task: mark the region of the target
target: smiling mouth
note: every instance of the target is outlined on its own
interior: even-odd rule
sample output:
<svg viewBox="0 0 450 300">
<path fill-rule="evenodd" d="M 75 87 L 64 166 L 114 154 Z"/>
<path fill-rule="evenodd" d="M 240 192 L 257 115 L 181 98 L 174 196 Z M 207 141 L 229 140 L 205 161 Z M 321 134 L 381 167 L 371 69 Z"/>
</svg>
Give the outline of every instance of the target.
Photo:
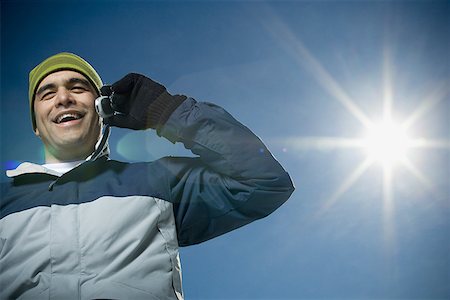
<svg viewBox="0 0 450 300">
<path fill-rule="evenodd" d="M 54 121 L 57 124 L 61 124 L 72 121 L 81 119 L 83 116 L 82 114 L 76 113 L 64 113 L 57 117 Z"/>
</svg>

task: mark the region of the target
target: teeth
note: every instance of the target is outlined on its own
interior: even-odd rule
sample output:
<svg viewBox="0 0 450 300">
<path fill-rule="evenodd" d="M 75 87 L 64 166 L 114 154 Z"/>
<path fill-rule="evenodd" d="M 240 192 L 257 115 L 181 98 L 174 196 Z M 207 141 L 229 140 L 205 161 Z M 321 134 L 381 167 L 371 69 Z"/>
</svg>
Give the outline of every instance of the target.
<svg viewBox="0 0 450 300">
<path fill-rule="evenodd" d="M 81 115 L 73 113 L 65 113 L 67 114 L 63 114 L 56 119 L 56 123 L 60 123 L 64 120 L 68 118 L 71 119 L 80 119 L 81 117 Z"/>
</svg>

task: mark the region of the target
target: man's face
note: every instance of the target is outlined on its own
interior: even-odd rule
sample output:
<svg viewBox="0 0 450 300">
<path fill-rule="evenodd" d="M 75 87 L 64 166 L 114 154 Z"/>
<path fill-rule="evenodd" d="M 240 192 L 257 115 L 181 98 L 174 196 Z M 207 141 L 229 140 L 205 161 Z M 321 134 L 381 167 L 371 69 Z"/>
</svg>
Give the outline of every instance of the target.
<svg viewBox="0 0 450 300">
<path fill-rule="evenodd" d="M 84 159 L 94 151 L 95 145 L 99 137 L 101 128 L 98 115 L 96 113 L 94 106 L 94 101 L 96 97 L 96 92 L 86 77 L 74 71 L 65 70 L 53 73 L 44 78 L 37 88 L 34 103 L 34 108 L 36 123 L 36 135 L 40 137 L 45 146 L 46 163 L 80 160 Z"/>
</svg>

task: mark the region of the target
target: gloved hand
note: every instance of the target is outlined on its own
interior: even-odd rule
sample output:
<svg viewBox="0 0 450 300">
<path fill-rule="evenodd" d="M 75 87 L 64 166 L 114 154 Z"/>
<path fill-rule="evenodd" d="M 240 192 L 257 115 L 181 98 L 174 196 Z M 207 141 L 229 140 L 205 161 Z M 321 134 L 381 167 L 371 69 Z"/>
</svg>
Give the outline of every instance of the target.
<svg viewBox="0 0 450 300">
<path fill-rule="evenodd" d="M 172 113 L 186 98 L 186 96 L 178 95 L 173 96 L 167 92 L 166 88 L 160 84 L 140 74 L 130 73 L 112 85 L 111 88 L 114 93 L 112 97 L 112 102 L 114 109 L 122 113 L 113 116 L 104 120 L 105 124 L 113 126 L 138 130 L 142 130 L 150 128 L 157 129 L 164 125 Z"/>
</svg>

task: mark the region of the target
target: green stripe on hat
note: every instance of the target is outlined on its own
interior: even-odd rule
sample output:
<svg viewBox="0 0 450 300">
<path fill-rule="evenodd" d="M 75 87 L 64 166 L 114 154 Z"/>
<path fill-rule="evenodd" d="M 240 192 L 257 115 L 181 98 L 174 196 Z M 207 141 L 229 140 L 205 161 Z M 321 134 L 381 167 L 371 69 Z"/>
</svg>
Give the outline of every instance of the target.
<svg viewBox="0 0 450 300">
<path fill-rule="evenodd" d="M 93 85 L 97 89 L 98 93 L 102 85 L 102 81 L 100 77 L 93 67 L 86 61 L 82 58 L 74 54 L 66 52 L 62 52 L 50 57 L 45 60 L 35 67 L 29 74 L 29 100 L 30 108 L 33 130 L 35 130 L 36 126 L 34 111 L 34 98 L 36 90 L 42 80 L 48 75 L 55 72 L 65 70 L 72 70 L 80 73 L 86 77 Z"/>
</svg>

